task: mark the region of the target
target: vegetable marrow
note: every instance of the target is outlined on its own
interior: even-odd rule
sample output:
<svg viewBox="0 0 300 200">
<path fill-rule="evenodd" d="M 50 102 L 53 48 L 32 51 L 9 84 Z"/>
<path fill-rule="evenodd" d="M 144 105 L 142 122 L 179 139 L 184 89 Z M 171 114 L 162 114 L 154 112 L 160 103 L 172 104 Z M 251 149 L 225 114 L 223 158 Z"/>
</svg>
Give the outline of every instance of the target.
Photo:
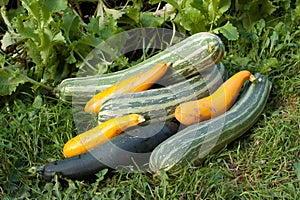
<svg viewBox="0 0 300 200">
<path fill-rule="evenodd" d="M 85 77 L 69 78 L 61 82 L 55 89 L 56 94 L 62 99 L 68 101 L 72 101 L 77 104 L 84 104 L 97 93 L 120 81 L 137 74 L 142 73 L 150 69 L 151 67 L 160 62 L 172 62 L 172 71 L 168 71 L 166 76 L 162 77 L 162 81 L 165 85 L 169 84 L 170 85 L 182 81 L 182 76 L 187 78 L 207 69 L 215 65 L 222 59 L 225 49 L 224 44 L 218 36 L 214 34 L 206 32 L 202 32 L 193 35 L 174 45 L 130 68 L 116 72 L 108 74 Z"/>
<path fill-rule="evenodd" d="M 187 79 L 181 82 L 166 87 L 128 94 L 114 95 L 104 101 L 98 115 L 98 119 L 100 123 L 119 116 L 127 115 L 131 113 L 135 113 L 144 116 L 147 121 L 151 120 L 153 122 L 169 120 L 174 117 L 174 111 L 177 105 L 184 102 L 207 96 L 218 88 L 222 83 L 227 74 L 225 68 L 221 62 L 216 66 L 212 67 L 199 75 Z"/>
<path fill-rule="evenodd" d="M 258 81 L 253 82 L 249 87 L 243 91 L 241 96 L 229 111 L 215 118 L 192 125 L 187 127 L 170 137 L 155 148 L 151 155 L 149 164 L 150 168 L 153 172 L 157 172 L 161 170 L 169 171 L 174 173 L 189 165 L 196 165 L 201 162 L 204 157 L 210 152 L 214 152 L 218 150 L 239 137 L 247 131 L 256 122 L 263 111 L 271 89 L 271 82 L 264 76 L 256 73 L 255 77 Z"/>
</svg>

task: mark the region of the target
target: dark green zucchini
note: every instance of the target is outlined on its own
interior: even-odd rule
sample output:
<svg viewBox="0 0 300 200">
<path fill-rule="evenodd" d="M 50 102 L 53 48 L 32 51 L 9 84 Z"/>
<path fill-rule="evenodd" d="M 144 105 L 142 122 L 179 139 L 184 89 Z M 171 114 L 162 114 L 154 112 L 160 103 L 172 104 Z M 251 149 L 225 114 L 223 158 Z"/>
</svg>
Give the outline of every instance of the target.
<svg viewBox="0 0 300 200">
<path fill-rule="evenodd" d="M 43 176 L 47 180 L 51 180 L 56 173 L 61 175 L 61 176 L 73 179 L 85 179 L 93 176 L 102 169 L 138 170 L 147 170 L 150 155 L 152 150 L 160 143 L 175 133 L 176 133 L 179 127 L 175 122 L 167 122 L 165 123 L 150 124 L 145 126 L 139 126 L 131 129 L 105 143 L 102 144 L 86 153 L 66 159 L 51 162 L 43 166 L 37 168 L 38 173 Z"/>
</svg>

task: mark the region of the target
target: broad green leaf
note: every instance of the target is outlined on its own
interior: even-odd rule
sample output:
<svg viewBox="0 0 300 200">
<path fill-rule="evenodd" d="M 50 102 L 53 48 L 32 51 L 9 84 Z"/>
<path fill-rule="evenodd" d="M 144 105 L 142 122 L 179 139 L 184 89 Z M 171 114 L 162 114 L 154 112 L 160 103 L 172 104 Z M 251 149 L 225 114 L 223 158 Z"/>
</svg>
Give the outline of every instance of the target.
<svg viewBox="0 0 300 200">
<path fill-rule="evenodd" d="M 67 41 L 70 43 L 74 40 L 75 40 L 79 38 L 83 35 L 80 29 L 80 20 L 79 16 L 72 14 L 70 10 L 70 13 L 68 12 L 63 15 L 62 20 L 62 29 L 64 30 L 64 34 Z"/>
<path fill-rule="evenodd" d="M 39 45 L 41 41 L 37 30 L 36 31 L 35 25 L 33 21 L 25 21 L 24 22 L 25 18 L 21 16 L 19 16 L 15 18 L 13 25 L 16 29 L 18 34 L 19 34 L 25 39 L 30 39 L 35 42 Z"/>
<path fill-rule="evenodd" d="M 66 9 L 67 9 L 68 5 L 67 6 L 68 2 L 67 0 L 46 0 L 44 4 L 47 9 L 53 13 L 56 12 L 62 11 Z"/>
<path fill-rule="evenodd" d="M 164 19 L 162 17 L 158 17 L 154 16 L 152 12 L 143 12 L 141 13 L 140 14 L 140 23 L 141 23 L 143 27 L 156 27 L 160 26 L 164 23 Z"/>
<path fill-rule="evenodd" d="M 128 7 L 126 11 L 126 15 L 132 20 L 136 23 L 139 23 L 140 17 L 139 19 L 140 15 L 140 10 L 137 9 L 133 7 Z"/>
<path fill-rule="evenodd" d="M 253 0 L 249 2 L 248 0 L 240 0 L 238 6 L 240 7 L 240 11 L 244 13 L 243 16 L 242 21 L 245 28 L 249 27 L 254 22 L 265 18 L 269 16 L 276 11 L 277 7 L 273 5 L 271 1 L 269 0 Z"/>
<path fill-rule="evenodd" d="M 217 25 L 217 22 L 230 7 L 231 5 L 231 0 L 192 0 L 190 4 L 192 7 L 197 9 L 200 10 L 201 14 L 205 16 L 207 19 L 207 26 L 211 24 Z"/>
<path fill-rule="evenodd" d="M 121 31 L 122 30 L 118 25 L 118 21 L 114 19 L 111 15 L 107 16 L 103 22 L 99 28 L 100 28 L 100 32 L 99 34 L 102 40 L 103 38 L 104 40 Z"/>
<path fill-rule="evenodd" d="M 191 34 L 192 34 L 203 31 L 207 31 L 206 25 L 208 24 L 207 20 L 203 14 L 197 9 L 192 7 L 188 7 L 184 9 L 184 10 L 181 14 L 181 16 L 179 20 L 180 21 L 180 25 L 186 29 L 187 30 L 191 32 Z"/>
<path fill-rule="evenodd" d="M 66 43 L 65 37 L 63 36 L 62 32 L 58 32 L 52 39 L 53 44 L 62 43 Z"/>
<path fill-rule="evenodd" d="M 51 63 L 55 62 L 56 54 L 57 54 L 53 47 L 55 43 L 53 42 L 54 36 L 52 31 L 47 28 L 45 28 L 41 34 L 42 38 L 43 38 L 42 43 L 41 45 L 37 47 L 37 49 L 41 57 L 42 61 L 42 63 L 35 63 L 38 65 L 42 64 L 42 66 L 46 66 L 48 68 L 47 66 L 53 64 Z M 58 42 L 57 40 L 56 42 Z M 53 72 L 55 72 L 54 70 Z"/>
<path fill-rule="evenodd" d="M 29 16 L 32 16 L 36 21 L 39 29 L 43 28 L 49 24 L 52 19 L 52 14 L 66 9 L 67 7 L 67 3 L 69 3 L 65 0 L 59 0 L 61 1 L 53 0 L 34 0 L 32 1 L 24 1 L 23 0 L 22 5 L 28 12 Z"/>
<path fill-rule="evenodd" d="M 219 1 L 217 0 L 202 0 L 208 3 L 206 3 L 207 7 L 207 11 L 209 14 L 210 22 L 215 22 L 218 14 L 218 5 Z"/>
<path fill-rule="evenodd" d="M 261 4 L 256 4 L 258 5 L 256 6 L 261 9 L 259 10 L 263 18 L 264 17 L 265 17 L 272 14 L 272 13 L 276 11 L 277 7 L 273 5 L 271 1 L 267 0 L 265 0 L 265 3 Z M 261 5 L 261 7 L 259 7 L 257 6 Z"/>
<path fill-rule="evenodd" d="M 42 60 L 41 55 L 38 49 L 39 48 L 38 45 L 31 40 L 28 40 L 25 45 L 25 46 L 27 50 L 27 52 L 29 56 L 32 60 L 34 63 L 38 65 L 42 63 Z M 40 68 L 38 66 L 35 71 L 36 74 L 39 70 L 40 72 L 38 73 L 42 73 L 42 69 L 38 69 Z M 41 75 L 42 74 L 38 75 L 41 76 Z"/>
<path fill-rule="evenodd" d="M 15 91 L 19 84 L 23 84 L 23 83 L 27 82 L 27 80 L 18 76 L 19 75 L 11 75 L 11 74 L 7 72 L 2 69 L 0 69 L 0 96 L 10 95 Z"/>
<path fill-rule="evenodd" d="M 208 12 L 210 1 L 206 2 L 208 1 L 202 0 L 192 0 L 189 5 L 188 2 L 186 3 L 185 8 L 189 7 L 190 6 L 191 6 L 196 9 L 202 12 L 204 12 L 202 13 L 208 16 Z"/>
<path fill-rule="evenodd" d="M 68 64 L 73 64 L 77 61 L 74 55 L 74 51 L 72 51 L 74 50 L 70 51 L 70 53 L 68 57 L 67 56 L 66 60 Z"/>
<path fill-rule="evenodd" d="M 50 53 L 49 54 L 48 60 L 45 62 L 47 62 L 42 75 L 42 79 L 41 82 L 45 83 L 45 79 L 46 80 L 49 82 L 55 81 L 59 80 L 59 77 L 63 74 L 61 74 L 63 70 L 64 66 L 65 65 L 60 64 L 58 57 L 56 52 L 51 49 Z M 59 72 L 61 73 L 58 73 Z"/>
<path fill-rule="evenodd" d="M 23 0 L 22 5 L 27 11 L 29 16 L 38 21 L 39 22 L 41 21 L 40 14 L 39 2 L 35 0 L 33 1 L 24 1 Z"/>
<path fill-rule="evenodd" d="M 236 27 L 234 26 L 228 21 L 224 26 L 214 29 L 213 32 L 217 34 L 220 32 L 221 33 L 229 40 L 237 40 L 239 36 L 239 33 Z"/>
<path fill-rule="evenodd" d="M 77 41 L 79 45 L 85 45 L 90 46 L 94 48 L 98 46 L 97 45 L 101 42 L 101 39 L 98 37 L 93 36 L 92 34 L 87 34 L 89 35 L 85 35 L 82 37 Z"/>
<path fill-rule="evenodd" d="M 218 10 L 219 14 L 223 14 L 230 9 L 231 5 L 231 0 L 220 0 L 219 3 Z"/>
<path fill-rule="evenodd" d="M 92 18 L 91 18 L 89 23 L 88 23 L 86 27 L 88 32 L 95 35 L 99 34 L 100 30 L 99 23 L 100 23 L 99 21 L 101 17 L 94 17 Z"/>
<path fill-rule="evenodd" d="M 25 7 L 28 12 L 29 16 L 32 16 L 35 20 L 36 25 L 38 29 L 42 29 L 45 27 L 50 23 L 51 19 L 51 15 L 52 15 L 51 11 L 46 9 L 44 4 L 36 0 L 37 1 L 32 1 L 29 3 L 24 4 Z"/>
</svg>

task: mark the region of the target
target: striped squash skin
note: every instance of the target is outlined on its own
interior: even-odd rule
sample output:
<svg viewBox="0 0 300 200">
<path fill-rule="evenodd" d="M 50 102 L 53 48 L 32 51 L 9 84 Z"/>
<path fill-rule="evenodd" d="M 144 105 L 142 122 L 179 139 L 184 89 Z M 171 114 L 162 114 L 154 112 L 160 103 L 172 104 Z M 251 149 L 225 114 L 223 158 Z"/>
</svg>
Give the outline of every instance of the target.
<svg viewBox="0 0 300 200">
<path fill-rule="evenodd" d="M 224 114 L 210 120 L 198 123 L 187 127 L 183 129 L 157 146 L 151 154 L 149 164 L 151 171 L 156 172 L 163 170 L 174 173 L 179 172 L 183 168 L 190 165 L 194 166 L 200 163 L 207 154 L 218 150 L 238 138 L 253 126 L 263 111 L 271 89 L 272 84 L 266 77 L 260 74 L 256 74 L 257 82 L 253 83 L 243 91 L 241 97 L 236 102 L 232 108 Z"/>
<path fill-rule="evenodd" d="M 226 70 L 221 61 L 219 64 L 201 73 L 201 75 L 195 76 L 173 85 L 162 88 L 152 89 L 145 91 L 118 95 L 114 95 L 103 102 L 98 117 L 99 124 L 113 118 L 131 113 L 135 113 L 144 116 L 148 123 L 151 123 L 168 120 L 174 117 L 174 113 L 176 106 L 183 102 L 207 96 L 218 88 L 226 77 Z"/>
<path fill-rule="evenodd" d="M 63 100 L 69 101 L 73 100 L 73 103 L 83 104 L 95 94 L 112 85 L 117 82 L 132 76 L 146 71 L 159 62 L 171 62 L 173 70 L 160 81 L 170 85 L 182 81 L 182 76 L 187 77 L 192 76 L 213 66 L 219 62 L 222 58 L 225 50 L 224 44 L 218 36 L 207 32 L 202 32 L 193 35 L 155 55 L 130 68 L 116 72 L 108 74 L 85 77 L 69 78 L 64 80 L 56 87 L 55 91 L 58 97 L 59 97 Z"/>
</svg>

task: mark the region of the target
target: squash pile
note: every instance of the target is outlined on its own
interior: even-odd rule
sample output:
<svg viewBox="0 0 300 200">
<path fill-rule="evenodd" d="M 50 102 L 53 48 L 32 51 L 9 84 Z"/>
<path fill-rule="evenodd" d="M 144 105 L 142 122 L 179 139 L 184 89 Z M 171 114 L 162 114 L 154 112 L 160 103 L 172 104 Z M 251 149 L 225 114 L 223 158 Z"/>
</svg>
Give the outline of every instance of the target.
<svg viewBox="0 0 300 200">
<path fill-rule="evenodd" d="M 271 83 L 266 77 L 260 74 L 253 74 L 245 69 L 227 78 L 226 69 L 221 61 L 224 53 L 224 45 L 218 36 L 210 33 L 198 33 L 178 43 L 176 48 L 183 49 L 189 53 L 184 57 L 172 54 L 171 48 L 165 50 L 136 67 L 131 68 L 124 72 L 122 79 L 117 80 L 113 83 L 109 84 L 85 103 L 84 111 L 98 114 L 99 126 L 76 136 L 66 143 L 63 149 L 63 154 L 68 158 L 47 164 L 38 168 L 39 173 L 46 179 L 50 181 L 55 173 L 59 173 L 63 176 L 74 179 L 80 179 L 92 176 L 100 170 L 106 168 L 112 169 L 145 170 L 158 173 L 162 170 L 177 172 L 190 165 L 198 165 L 207 154 L 218 150 L 242 135 L 255 123 L 265 107 L 271 88 Z M 68 91 L 68 79 L 58 87 L 61 92 Z M 100 78 L 108 81 L 107 77 L 119 76 L 120 72 Z M 74 86 L 74 79 L 70 79 Z"/>
</svg>

